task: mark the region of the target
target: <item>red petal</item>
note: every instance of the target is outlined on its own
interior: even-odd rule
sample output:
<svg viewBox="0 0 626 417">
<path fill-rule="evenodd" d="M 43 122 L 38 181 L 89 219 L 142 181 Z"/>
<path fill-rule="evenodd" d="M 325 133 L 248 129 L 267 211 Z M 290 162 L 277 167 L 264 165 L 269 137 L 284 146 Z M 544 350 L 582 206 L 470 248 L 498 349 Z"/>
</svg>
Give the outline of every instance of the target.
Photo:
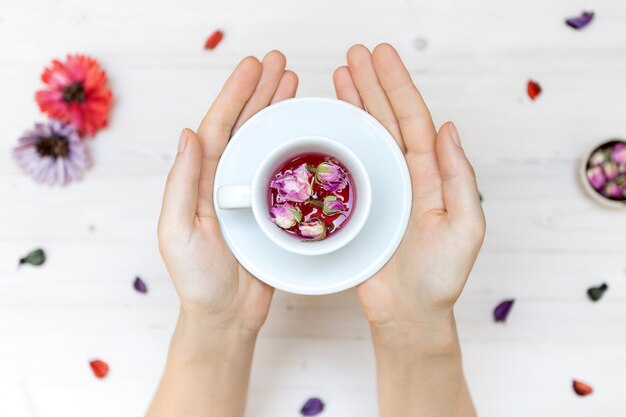
<svg viewBox="0 0 626 417">
<path fill-rule="evenodd" d="M 573 380 L 573 388 L 577 395 L 581 396 L 585 396 L 590 394 L 593 393 L 593 388 L 590 386 L 582 382 L 575 380 Z"/>
<path fill-rule="evenodd" d="M 534 101 L 536 97 L 541 94 L 542 90 L 540 86 L 536 81 L 530 80 L 528 81 L 527 90 L 528 96 Z"/>
<path fill-rule="evenodd" d="M 92 370 L 94 374 L 97 378 L 103 378 L 108 374 L 109 368 L 108 364 L 105 362 L 101 360 L 94 360 L 89 363 Z"/>
<path fill-rule="evenodd" d="M 209 49 L 211 50 L 215 48 L 220 43 L 223 38 L 224 34 L 221 30 L 217 30 L 206 40 L 205 45 L 205 49 Z"/>
</svg>

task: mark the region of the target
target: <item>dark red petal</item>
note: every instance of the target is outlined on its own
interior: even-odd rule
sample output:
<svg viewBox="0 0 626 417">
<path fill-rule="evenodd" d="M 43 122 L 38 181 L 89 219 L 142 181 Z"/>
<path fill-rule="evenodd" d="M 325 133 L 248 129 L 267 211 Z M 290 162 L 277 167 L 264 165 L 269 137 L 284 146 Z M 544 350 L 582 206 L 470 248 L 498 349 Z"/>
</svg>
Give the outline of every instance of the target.
<svg viewBox="0 0 626 417">
<path fill-rule="evenodd" d="M 506 300 L 497 305 L 493 312 L 495 322 L 502 322 L 506 321 L 515 300 L 511 298 L 510 300 Z"/>
<path fill-rule="evenodd" d="M 589 395 L 593 393 L 593 388 L 590 386 L 582 382 L 577 380 L 573 380 L 572 386 L 576 394 L 580 396 L 584 396 Z"/>
<path fill-rule="evenodd" d="M 103 378 L 108 374 L 109 368 L 108 364 L 101 360 L 97 359 L 95 360 L 94 360 L 89 363 L 92 370 L 94 374 L 97 378 Z"/>
<path fill-rule="evenodd" d="M 542 90 L 540 86 L 536 81 L 530 80 L 528 81 L 527 90 L 528 96 L 533 100 L 535 100 L 537 96 L 541 94 Z"/>
<path fill-rule="evenodd" d="M 224 36 L 224 33 L 220 30 L 216 30 L 216 31 L 212 33 L 210 37 L 206 40 L 205 45 L 205 49 L 207 49 L 211 50 L 217 47 L 218 45 L 222 40 Z"/>
</svg>

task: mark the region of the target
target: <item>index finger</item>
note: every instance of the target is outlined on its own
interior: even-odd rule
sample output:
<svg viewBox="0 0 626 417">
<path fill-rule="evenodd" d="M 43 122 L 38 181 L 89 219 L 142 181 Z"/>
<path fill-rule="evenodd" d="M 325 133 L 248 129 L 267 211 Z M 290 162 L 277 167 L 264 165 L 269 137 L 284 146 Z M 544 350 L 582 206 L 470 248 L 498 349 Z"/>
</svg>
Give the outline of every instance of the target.
<svg viewBox="0 0 626 417">
<path fill-rule="evenodd" d="M 261 74 L 261 63 L 254 57 L 246 57 L 238 65 L 230 76 L 216 99 L 204 117 L 197 132 L 201 144 L 202 158 L 202 165 L 199 183 L 198 216 L 214 214 L 212 197 L 214 176 L 218 161 L 230 137 L 234 126 L 243 108 L 252 95 L 259 81 Z"/>
</svg>

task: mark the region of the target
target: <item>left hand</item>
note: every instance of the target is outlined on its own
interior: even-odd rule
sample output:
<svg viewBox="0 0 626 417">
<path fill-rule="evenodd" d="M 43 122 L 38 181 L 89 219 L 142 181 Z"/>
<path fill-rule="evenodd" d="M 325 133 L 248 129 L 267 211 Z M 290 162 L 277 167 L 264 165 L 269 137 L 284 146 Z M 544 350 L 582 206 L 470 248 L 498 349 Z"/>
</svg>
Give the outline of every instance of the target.
<svg viewBox="0 0 626 417">
<path fill-rule="evenodd" d="M 256 333 L 265 321 L 273 294 L 273 288 L 258 280 L 237 262 L 223 239 L 213 205 L 213 183 L 217 163 L 233 131 L 254 114 L 274 102 L 294 97 L 298 81 L 295 73 L 285 70 L 286 59 L 279 51 L 271 51 L 260 63 L 255 57 L 248 57 L 241 61 L 229 78 L 199 127 L 197 134 L 187 128 L 183 131 L 176 160 L 168 177 L 158 229 L 159 245 L 161 253 L 181 301 L 181 315 L 186 319 L 227 330 L 244 330 Z"/>
</svg>

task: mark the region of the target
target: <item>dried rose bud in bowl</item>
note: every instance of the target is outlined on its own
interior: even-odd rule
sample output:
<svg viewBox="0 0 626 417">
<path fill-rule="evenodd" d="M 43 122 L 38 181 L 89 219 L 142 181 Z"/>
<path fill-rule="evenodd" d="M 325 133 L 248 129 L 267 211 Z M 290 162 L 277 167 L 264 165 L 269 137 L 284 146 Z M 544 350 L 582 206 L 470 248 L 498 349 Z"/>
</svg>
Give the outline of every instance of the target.
<svg viewBox="0 0 626 417">
<path fill-rule="evenodd" d="M 581 177 L 583 185 L 593 199 L 608 207 L 619 208 L 626 208 L 626 141 L 619 139 L 613 139 L 593 148 L 585 157 L 582 162 L 581 171 Z"/>
<path fill-rule="evenodd" d="M 340 231 L 347 223 L 353 210 L 356 191 L 349 171 L 338 159 L 331 155 L 313 152 L 297 154 L 281 164 L 271 178 L 268 191 L 269 217 L 274 224 L 293 236 L 303 241 L 310 242 L 323 240 Z"/>
</svg>

